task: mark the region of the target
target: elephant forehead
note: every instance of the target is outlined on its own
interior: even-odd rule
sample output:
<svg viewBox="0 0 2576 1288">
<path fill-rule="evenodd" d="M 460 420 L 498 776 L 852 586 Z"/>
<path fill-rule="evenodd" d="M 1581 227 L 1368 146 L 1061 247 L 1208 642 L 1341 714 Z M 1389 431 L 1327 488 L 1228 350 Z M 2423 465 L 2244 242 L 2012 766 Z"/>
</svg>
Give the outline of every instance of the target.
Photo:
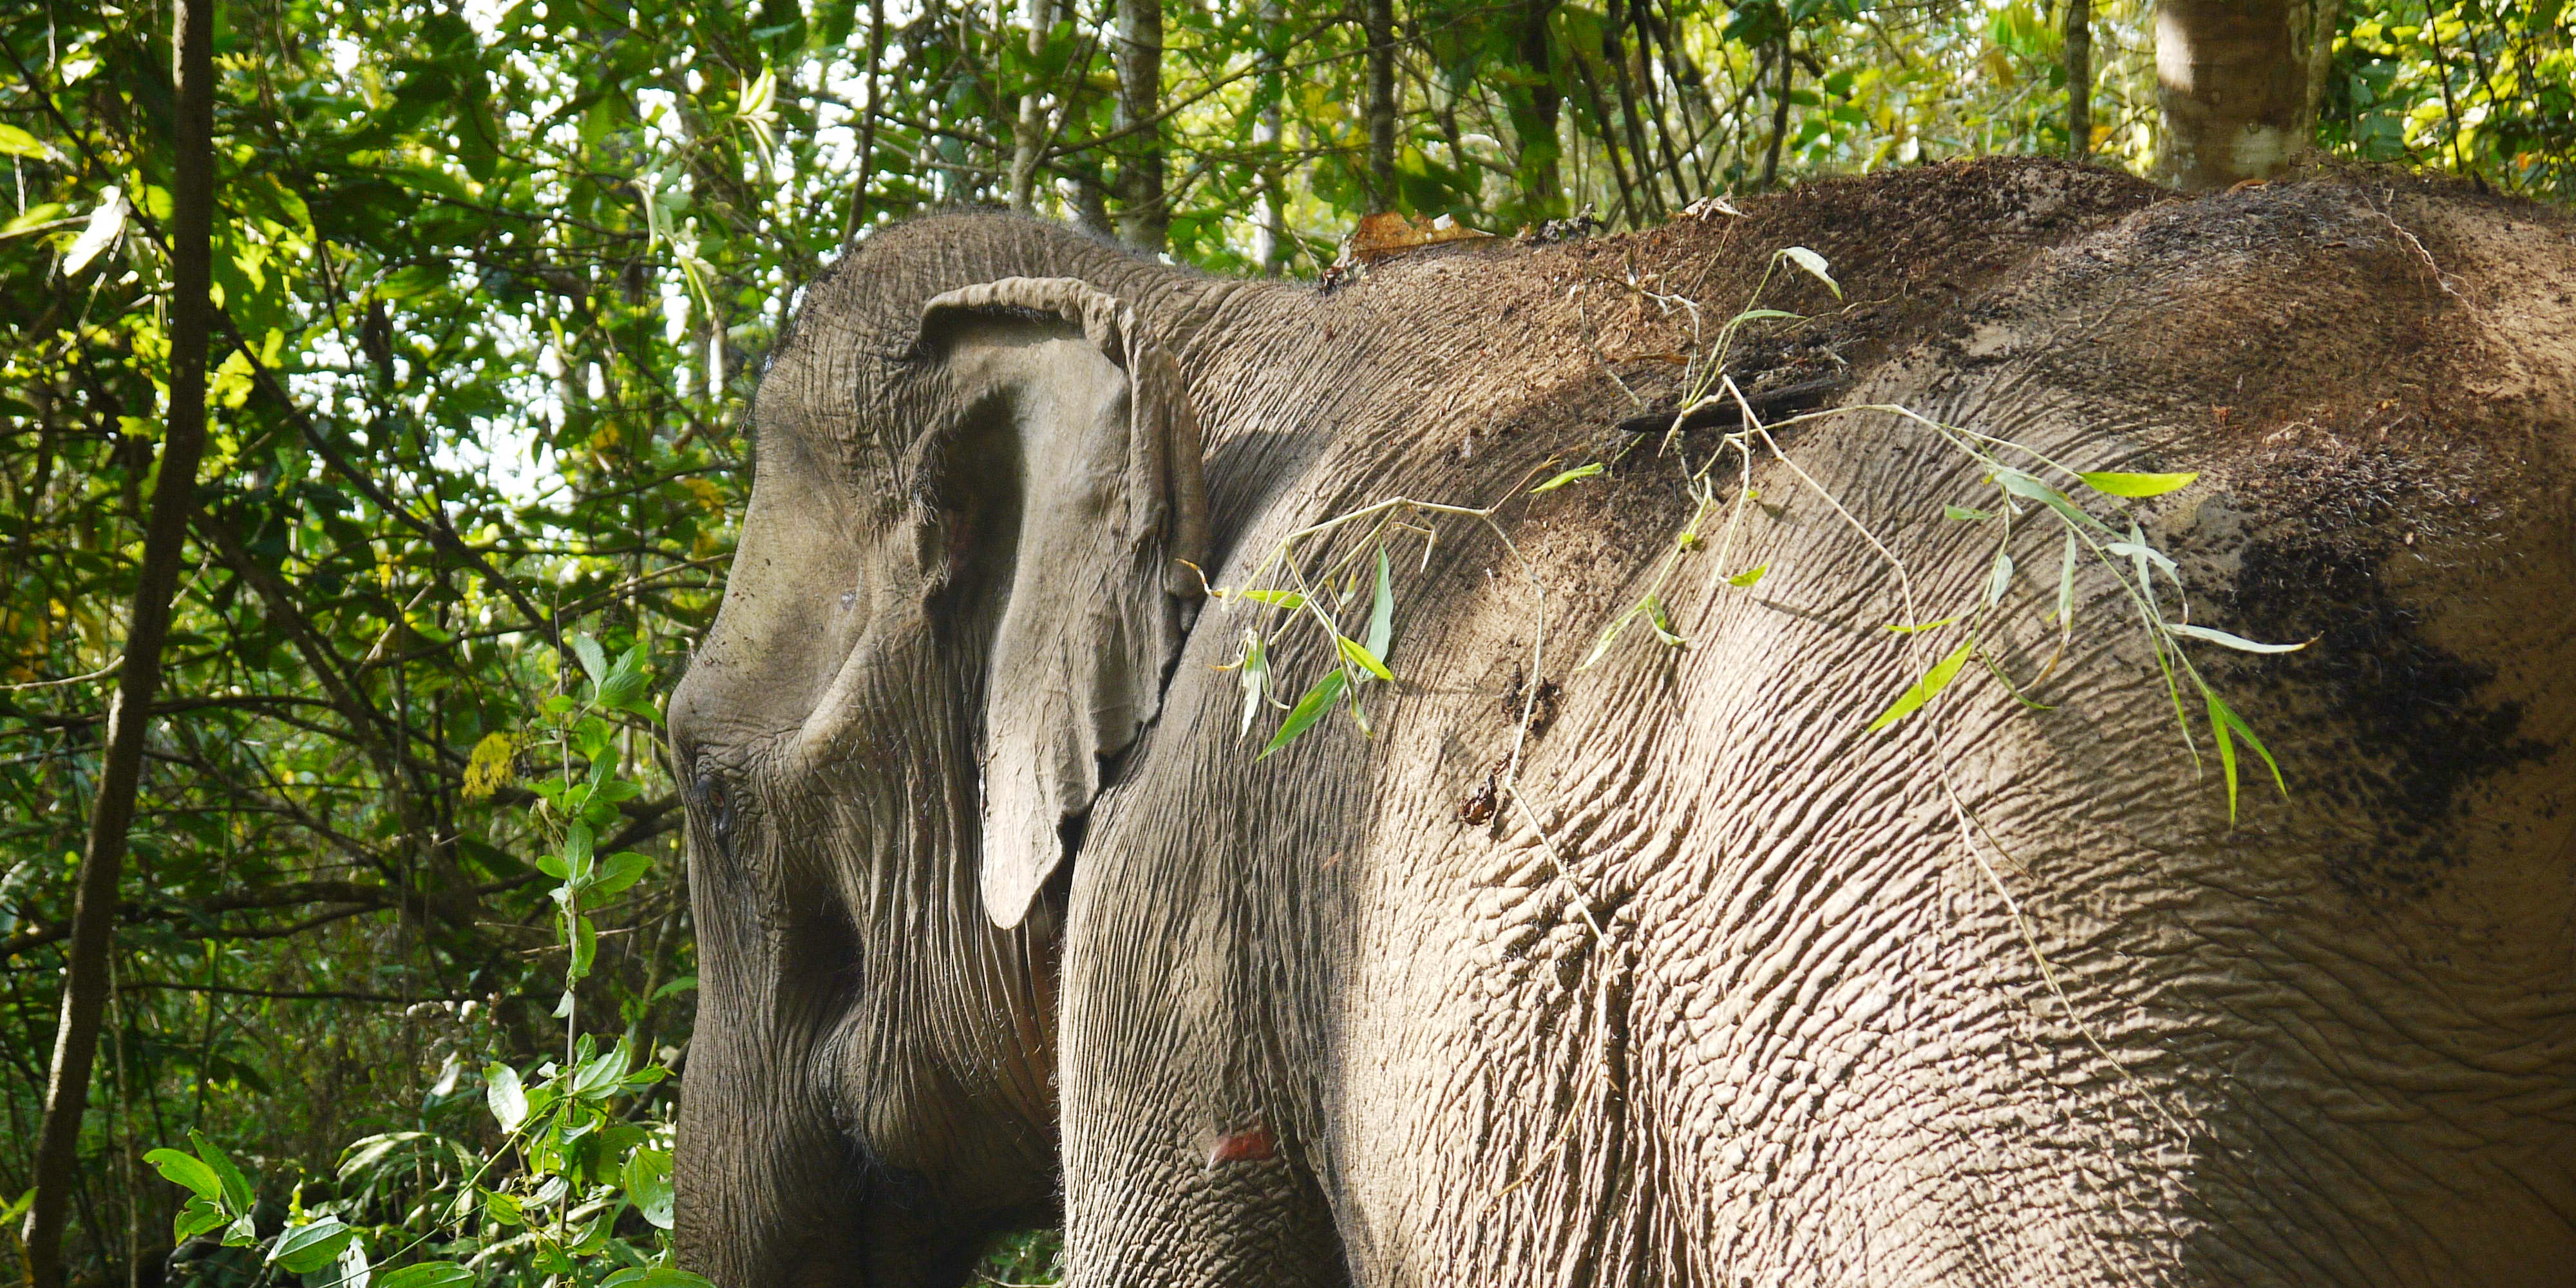
<svg viewBox="0 0 2576 1288">
<path fill-rule="evenodd" d="M 878 501 L 816 467 L 795 443 L 766 454 L 722 605 L 670 706 L 675 733 L 685 740 L 779 732 L 801 724 L 877 609 L 876 597 L 890 579 L 876 563 L 882 528 Z"/>
</svg>

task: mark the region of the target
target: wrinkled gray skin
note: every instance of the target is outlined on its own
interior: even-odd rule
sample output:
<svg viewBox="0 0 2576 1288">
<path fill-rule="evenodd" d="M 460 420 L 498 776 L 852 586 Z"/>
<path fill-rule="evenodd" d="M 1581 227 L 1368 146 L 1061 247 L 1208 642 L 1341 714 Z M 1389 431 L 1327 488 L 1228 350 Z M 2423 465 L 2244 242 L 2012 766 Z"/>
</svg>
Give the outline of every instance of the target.
<svg viewBox="0 0 2576 1288">
<path fill-rule="evenodd" d="M 2576 696 L 2575 225 L 2532 208 L 2375 177 L 2300 181 L 2184 203 L 2101 172 L 1997 162 L 1821 185 L 1625 240 L 1426 251 L 1336 292 L 1193 277 L 1015 217 L 943 217 L 875 235 L 807 293 L 759 391 L 754 499 L 722 612 L 670 707 L 688 790 L 702 987 L 680 1139 L 681 1260 L 726 1286 L 957 1284 L 990 1230 L 1062 1210 L 1075 1282 L 1094 1285 L 2565 1284 L 2576 1280 Z M 1388 496 L 1485 505 L 1542 469 L 1604 455 L 1639 398 L 1667 398 L 1690 318 L 1629 290 L 1630 279 L 1724 318 L 1749 298 L 1768 250 L 1800 242 L 1833 259 L 1853 307 L 1784 280 L 1762 302 L 1827 317 L 1748 333 L 1732 366 L 1762 389 L 1850 367 L 1833 404 L 1901 403 L 2092 468 L 2199 469 L 2200 483 L 2137 508 L 2192 585 L 2194 621 L 2315 646 L 2282 658 L 2197 653 L 2290 777 L 2285 802 L 2252 765 L 2235 828 L 2205 730 L 2197 772 L 2125 604 L 2098 570 L 2079 576 L 2076 641 L 2024 710 L 1976 667 L 1925 716 L 1873 735 L 1861 727 L 1956 636 L 1893 637 L 1881 624 L 1957 612 L 1988 580 L 1996 527 L 1942 520 L 1940 502 L 1994 506 L 1976 470 L 1883 413 L 1784 430 L 1791 457 L 1907 558 L 1914 599 L 1818 495 L 1771 461 L 1725 570 L 1768 565 L 1751 591 L 1720 586 L 1711 548 L 1686 554 L 1669 597 L 1683 652 L 1634 632 L 1597 668 L 1572 671 L 1602 623 L 1638 596 L 1688 514 L 1676 461 L 1646 441 L 1612 474 L 1502 507 L 1522 562 L 1466 522 L 1397 541 L 1396 685 L 1371 688 L 1374 740 L 1338 718 L 1266 760 L 1238 733 L 1241 612 L 1165 575 L 1184 553 L 1227 586 L 1294 527 Z M 1543 611 L 1562 715 L 1528 745 L 1521 801 L 1484 826 L 1458 817 L 1515 736 L 1500 707 Z M 2053 652 L 2058 538 L 2030 517 L 1994 650 L 2028 684 Z M 2083 1028 L 2053 998 L 1993 880 L 2011 889 Z M 1291 696 L 1321 665 L 1307 639 L 1279 660 Z M 1983 828 L 1971 851 L 1949 792 Z"/>
</svg>

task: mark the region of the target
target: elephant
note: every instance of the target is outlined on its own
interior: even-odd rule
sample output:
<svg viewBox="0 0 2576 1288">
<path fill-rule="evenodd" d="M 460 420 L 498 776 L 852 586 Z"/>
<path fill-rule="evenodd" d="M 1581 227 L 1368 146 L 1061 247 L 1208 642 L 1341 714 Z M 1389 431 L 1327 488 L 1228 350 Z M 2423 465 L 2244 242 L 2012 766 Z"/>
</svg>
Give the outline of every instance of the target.
<svg viewBox="0 0 2576 1288">
<path fill-rule="evenodd" d="M 864 236 L 803 291 L 757 387 L 750 500 L 722 604 L 668 703 L 702 973 L 677 1156 L 679 1262 L 725 1287 L 961 1284 L 995 1231 L 1062 1219 L 1068 1282 L 1089 1285 L 2532 1285 L 2576 1283 L 2576 522 L 2576 219 L 2520 200 L 2388 172 L 2326 170 L 2190 199 L 2097 166 L 1993 158 L 1821 180 L 1610 237 L 1460 239 L 1381 259 L 1326 285 L 1206 276 L 1009 212 L 947 212 Z M 2103 527 L 2079 567 L 2047 523 L 2072 498 Z"/>
</svg>

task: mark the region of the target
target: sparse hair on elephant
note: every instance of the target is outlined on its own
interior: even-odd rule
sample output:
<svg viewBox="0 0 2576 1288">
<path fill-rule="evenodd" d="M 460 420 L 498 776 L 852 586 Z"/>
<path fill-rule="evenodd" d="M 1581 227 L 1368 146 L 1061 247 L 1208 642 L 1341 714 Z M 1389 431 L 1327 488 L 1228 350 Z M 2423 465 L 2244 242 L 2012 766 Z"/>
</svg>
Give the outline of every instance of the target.
<svg viewBox="0 0 2576 1288">
<path fill-rule="evenodd" d="M 811 286 L 758 391 L 759 470 L 724 605 L 668 710 L 687 795 L 701 985 L 677 1162 L 681 1261 L 723 1286 L 961 1284 L 996 1230 L 1062 1219 L 1071 1282 L 1102 1285 L 2567 1284 L 2576 1259 L 2576 699 L 2576 219 L 2383 172 L 2319 173 L 2190 201 L 2108 170 L 1994 159 L 1817 183 L 1614 239 L 1457 242 L 1388 261 L 1336 292 L 1191 274 L 1016 216 L 947 215 L 874 234 Z M 2279 756 L 2290 798 L 2251 795 L 2231 826 L 2222 785 L 2171 737 L 2172 706 L 2135 634 L 2103 629 L 2024 706 L 1973 675 L 1943 696 L 1943 718 L 1862 729 L 1910 679 L 1887 565 L 1773 458 L 1752 461 L 1743 561 L 1771 570 L 1749 591 L 1692 564 L 1661 603 L 1691 646 L 1529 668 L 1534 604 L 1570 640 L 1633 604 L 1693 506 L 1677 455 L 1630 450 L 1616 468 L 1443 530 L 1393 592 L 1394 675 L 1372 692 L 1371 734 L 1323 726 L 1271 757 L 1243 734 L 1238 601 L 1205 600 L 1307 525 L 1398 495 L 1485 507 L 1557 460 L 1608 459 L 1647 413 L 1675 409 L 1691 301 L 1724 316 L 1790 245 L 1829 258 L 1843 298 L 1790 274 L 1727 357 L 1751 410 L 1896 405 L 2095 468 L 2198 471 L 2135 511 L 2215 623 L 2308 650 L 2202 660 Z M 1941 595 L 1986 584 L 1993 539 L 1941 510 L 1987 482 L 1893 415 L 1857 412 L 1801 423 L 1783 450 Z M 2009 674 L 2031 675 L 2061 638 L 2036 597 L 1985 641 Z M 2110 622 L 2129 605 L 2084 581 L 2071 611 Z M 1739 421 L 1672 431 L 1702 445 Z"/>
</svg>

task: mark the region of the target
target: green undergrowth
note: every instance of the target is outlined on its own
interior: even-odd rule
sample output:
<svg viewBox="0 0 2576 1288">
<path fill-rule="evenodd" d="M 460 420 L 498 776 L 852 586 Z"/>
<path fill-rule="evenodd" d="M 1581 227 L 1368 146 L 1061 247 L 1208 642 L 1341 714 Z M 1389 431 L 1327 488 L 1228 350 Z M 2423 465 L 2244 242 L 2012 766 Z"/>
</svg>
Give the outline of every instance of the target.
<svg viewBox="0 0 2576 1288">
<path fill-rule="evenodd" d="M 612 661 L 593 639 L 575 635 L 567 641 L 585 679 L 579 697 L 559 694 L 545 700 L 521 742 L 497 733 L 474 750 L 467 789 L 491 796 L 522 754 L 555 764 L 557 773 L 530 783 L 532 820 L 552 844 L 535 866 L 551 880 L 564 985 L 554 1013 L 568 1033 L 563 1056 L 522 1067 L 495 1061 L 475 1074 L 454 1066 L 426 1098 L 418 1129 L 379 1133 L 349 1143 L 328 1178 L 263 1172 L 192 1129 L 184 1146 L 151 1150 L 144 1159 L 187 1194 L 171 1234 L 199 1285 L 256 1288 L 300 1282 L 307 1288 L 712 1288 L 705 1279 L 672 1266 L 674 1125 L 668 1097 L 652 1095 L 669 1073 L 638 1050 L 634 1031 L 608 1045 L 579 1029 L 577 988 L 596 961 L 597 933 L 587 910 L 633 885 L 650 865 L 640 852 L 597 853 L 598 843 L 639 788 L 618 773 L 621 713 L 656 721 L 641 644 Z"/>
<path fill-rule="evenodd" d="M 974 1271 L 975 1282 L 1000 1288 L 1017 1288 L 1021 1285 L 1051 1285 L 1061 1283 L 1063 1278 L 1062 1244 L 1059 1232 L 1052 1229 L 1032 1229 L 1012 1232 L 997 1240 L 994 1248 L 979 1261 Z"/>
</svg>

